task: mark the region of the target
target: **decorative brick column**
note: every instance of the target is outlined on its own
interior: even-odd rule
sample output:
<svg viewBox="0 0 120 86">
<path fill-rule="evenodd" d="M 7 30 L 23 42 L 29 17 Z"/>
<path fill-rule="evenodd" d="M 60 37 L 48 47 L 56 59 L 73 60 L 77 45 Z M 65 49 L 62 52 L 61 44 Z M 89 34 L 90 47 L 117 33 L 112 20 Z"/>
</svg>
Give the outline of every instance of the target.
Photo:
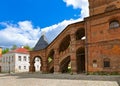
<svg viewBox="0 0 120 86">
<path fill-rule="evenodd" d="M 77 67 L 76 54 L 76 48 L 75 43 L 76 45 L 75 41 L 76 43 L 76 38 L 74 33 L 73 33 L 69 36 L 71 36 L 71 43 L 70 44 L 71 48 L 70 46 L 71 50 L 70 53 L 71 51 L 71 57 L 70 55 L 71 61 L 71 70 L 73 71 L 70 71 L 74 74 L 77 74 Z"/>
<path fill-rule="evenodd" d="M 48 68 L 47 61 L 46 60 L 42 62 L 43 64 L 42 69 L 42 73 L 48 73 Z"/>
<path fill-rule="evenodd" d="M 54 63 L 54 74 L 59 74 L 60 72 L 60 71 L 59 58 L 59 49 L 58 48 L 56 49 L 55 50 Z"/>
<path fill-rule="evenodd" d="M 35 72 L 35 69 L 34 62 L 30 62 L 29 72 Z"/>
</svg>

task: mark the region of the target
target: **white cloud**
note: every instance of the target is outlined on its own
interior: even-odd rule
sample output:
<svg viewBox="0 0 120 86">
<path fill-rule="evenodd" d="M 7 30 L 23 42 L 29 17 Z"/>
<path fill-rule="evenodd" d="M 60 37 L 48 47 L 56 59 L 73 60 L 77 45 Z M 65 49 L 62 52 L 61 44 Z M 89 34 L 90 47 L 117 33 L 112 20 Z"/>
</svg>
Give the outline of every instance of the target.
<svg viewBox="0 0 120 86">
<path fill-rule="evenodd" d="M 42 28 L 42 31 L 46 32 L 46 35 L 49 40 L 47 41 L 51 42 L 59 33 L 63 31 L 63 28 L 64 30 L 66 26 L 72 23 L 79 22 L 77 21 L 82 21 L 82 19 L 78 18 L 80 19 L 75 20 L 71 19 L 69 20 L 65 20 L 57 24 L 50 26 L 51 27 Z"/>
<path fill-rule="evenodd" d="M 42 32 L 46 32 L 46 36 L 49 42 L 50 42 L 69 24 L 83 20 L 83 18 L 88 16 L 89 15 L 88 4 L 88 0 L 64 0 L 62 1 L 66 2 L 67 6 L 68 6 L 72 5 L 75 10 L 77 8 L 82 9 L 81 14 L 81 18 L 74 20 L 75 19 L 65 20 L 57 24 L 55 24 L 51 26 L 43 28 L 37 27 L 38 28 L 34 28 L 34 26 L 33 26 L 31 21 L 21 21 L 16 24 L 13 24 L 4 22 L 0 22 L 0 26 L 1 25 L 7 26 L 6 27 L 0 30 L 0 47 L 10 47 L 14 44 L 16 44 L 18 46 L 25 45 L 27 44 L 31 46 L 32 47 L 34 47 L 36 43 L 40 37 Z"/>
<path fill-rule="evenodd" d="M 18 46 L 26 45 L 27 44 L 31 46 L 32 47 L 34 47 L 36 43 L 40 37 L 42 32 L 44 31 L 46 34 L 47 39 L 50 39 L 47 41 L 50 43 L 64 28 L 65 30 L 65 27 L 69 24 L 73 23 L 74 22 L 80 21 L 80 19 L 76 20 L 71 20 L 73 19 L 69 20 L 64 20 L 64 21 L 54 25 L 44 28 L 39 28 L 41 27 L 36 28 L 35 29 L 30 21 L 23 21 L 19 22 L 16 24 L 6 23 L 4 22 L 0 23 L 0 25 L 3 25 L 7 27 L 1 30 L 0 31 L 0 47 L 10 47 L 15 44 Z"/>
<path fill-rule="evenodd" d="M 88 10 L 89 3 L 88 5 L 88 0 L 63 0 L 67 5 L 68 6 L 73 6 L 74 9 L 77 9 L 78 8 L 82 10 L 80 15 L 81 15 L 82 18 L 89 16 L 89 8 Z"/>
<path fill-rule="evenodd" d="M 14 44 L 19 45 L 17 46 L 25 45 L 27 44 L 32 46 L 32 48 L 35 43 L 37 39 L 38 41 L 38 39 L 40 35 L 40 28 L 33 28 L 32 23 L 29 21 L 21 21 L 23 22 L 18 22 L 18 24 L 14 24 L 14 25 L 10 23 L 6 23 L 4 22 L 0 23 L 0 25 L 4 25 L 7 27 L 1 30 L 0 31 L 0 46 L 3 47 L 10 47 Z"/>
</svg>

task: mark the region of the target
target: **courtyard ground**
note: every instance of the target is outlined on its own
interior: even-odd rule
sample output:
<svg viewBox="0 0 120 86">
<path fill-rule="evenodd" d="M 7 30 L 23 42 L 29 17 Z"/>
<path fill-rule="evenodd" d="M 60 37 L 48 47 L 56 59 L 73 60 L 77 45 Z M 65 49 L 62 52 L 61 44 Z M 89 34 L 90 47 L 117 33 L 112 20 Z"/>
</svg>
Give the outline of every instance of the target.
<svg viewBox="0 0 120 86">
<path fill-rule="evenodd" d="M 120 75 L 108 75 L 110 76 L 103 75 L 105 76 L 101 75 L 89 75 L 79 74 L 75 75 L 65 74 L 48 74 L 32 73 L 18 73 L 16 74 L 0 74 L 0 86 L 119 86 L 120 82 Z"/>
</svg>

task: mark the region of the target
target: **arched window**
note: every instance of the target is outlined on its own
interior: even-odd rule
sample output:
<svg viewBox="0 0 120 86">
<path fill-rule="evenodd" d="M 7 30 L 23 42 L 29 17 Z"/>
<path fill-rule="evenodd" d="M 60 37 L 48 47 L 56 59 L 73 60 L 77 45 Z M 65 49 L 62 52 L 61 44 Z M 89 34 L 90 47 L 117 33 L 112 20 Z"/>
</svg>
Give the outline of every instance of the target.
<svg viewBox="0 0 120 86">
<path fill-rule="evenodd" d="M 110 59 L 106 58 L 105 58 L 103 62 L 104 66 L 104 68 L 106 68 L 110 67 Z"/>
<path fill-rule="evenodd" d="M 111 21 L 109 25 L 110 27 L 110 29 L 115 28 L 116 28 L 120 27 L 119 21 L 118 20 L 115 20 Z"/>
<path fill-rule="evenodd" d="M 92 60 L 94 61 L 92 62 L 96 64 L 97 62 L 97 60 Z"/>
<path fill-rule="evenodd" d="M 81 28 L 77 30 L 76 33 L 76 40 L 84 40 L 85 38 L 85 29 L 83 28 Z"/>
</svg>

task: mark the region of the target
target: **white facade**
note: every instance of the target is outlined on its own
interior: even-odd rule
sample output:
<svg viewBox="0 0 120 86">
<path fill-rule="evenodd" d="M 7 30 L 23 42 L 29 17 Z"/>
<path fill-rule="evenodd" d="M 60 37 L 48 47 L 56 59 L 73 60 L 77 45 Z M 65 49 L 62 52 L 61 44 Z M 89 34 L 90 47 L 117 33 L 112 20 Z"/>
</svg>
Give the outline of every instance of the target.
<svg viewBox="0 0 120 86">
<path fill-rule="evenodd" d="M 6 53 L 8 54 L 4 54 L 2 57 L 2 61 L 1 65 L 2 67 L 1 68 L 1 72 L 11 72 L 15 73 L 20 72 L 29 72 L 29 65 L 30 67 L 29 60 L 30 60 L 29 56 L 30 58 L 29 54 L 15 53 Z M 40 71 L 41 63 L 40 65 L 41 61 L 39 58 L 35 58 L 35 64 L 34 64 L 36 72 Z"/>
<path fill-rule="evenodd" d="M 29 72 L 29 68 L 30 64 L 29 65 L 30 60 L 30 56 L 28 52 L 29 51 L 23 48 L 18 48 L 18 49 L 11 51 L 3 55 L 2 56 L 1 71 L 2 72 L 10 72 L 8 73 L 12 72 L 14 73 L 21 72 Z M 36 72 L 40 71 L 41 63 L 40 59 L 37 57 L 35 59 L 35 64 L 34 64 Z"/>
<path fill-rule="evenodd" d="M 29 54 L 14 53 L 6 53 L 8 54 L 4 54 L 2 57 L 2 72 L 28 72 L 29 70 L 29 65 L 30 67 L 29 60 Z"/>
</svg>

